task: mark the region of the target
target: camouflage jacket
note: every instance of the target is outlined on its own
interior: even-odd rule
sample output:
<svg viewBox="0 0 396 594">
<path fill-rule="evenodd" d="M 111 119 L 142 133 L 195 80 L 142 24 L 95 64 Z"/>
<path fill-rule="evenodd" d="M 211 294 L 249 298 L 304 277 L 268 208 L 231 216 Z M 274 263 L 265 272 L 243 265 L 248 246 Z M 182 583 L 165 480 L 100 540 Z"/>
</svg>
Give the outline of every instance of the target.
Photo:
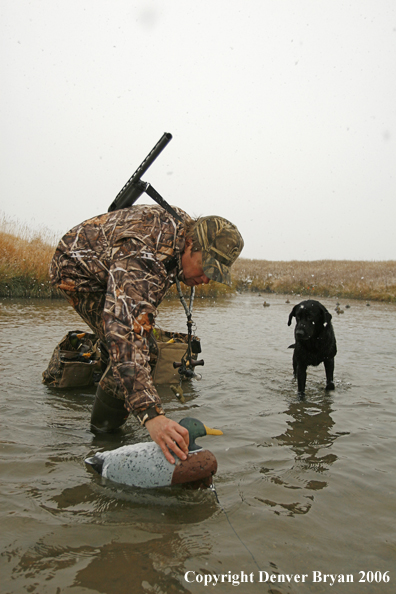
<svg viewBox="0 0 396 594">
<path fill-rule="evenodd" d="M 151 407 L 161 410 L 161 403 L 150 374 L 148 339 L 157 313 L 157 308 L 170 286 L 174 283 L 181 266 L 181 256 L 185 245 L 183 224 L 176 220 L 159 206 L 135 205 L 129 208 L 100 215 L 84 222 L 70 230 L 60 241 L 50 266 L 51 282 L 65 292 L 105 293 L 103 314 L 104 334 L 109 350 L 114 378 L 124 394 L 126 408 L 135 415 Z M 190 217 L 180 209 L 174 208 L 184 221 Z"/>
</svg>

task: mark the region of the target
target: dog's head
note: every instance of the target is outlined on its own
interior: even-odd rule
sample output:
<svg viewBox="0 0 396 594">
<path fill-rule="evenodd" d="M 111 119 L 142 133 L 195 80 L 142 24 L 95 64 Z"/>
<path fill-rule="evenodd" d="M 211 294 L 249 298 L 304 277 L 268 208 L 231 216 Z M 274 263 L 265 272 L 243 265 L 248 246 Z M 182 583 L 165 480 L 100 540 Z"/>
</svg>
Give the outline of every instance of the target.
<svg viewBox="0 0 396 594">
<path fill-rule="evenodd" d="M 290 327 L 293 317 L 296 317 L 295 338 L 302 340 L 308 340 L 313 337 L 318 336 L 327 326 L 331 322 L 332 316 L 324 306 L 320 302 L 313 300 L 307 300 L 295 305 L 289 316 L 288 323 Z"/>
</svg>

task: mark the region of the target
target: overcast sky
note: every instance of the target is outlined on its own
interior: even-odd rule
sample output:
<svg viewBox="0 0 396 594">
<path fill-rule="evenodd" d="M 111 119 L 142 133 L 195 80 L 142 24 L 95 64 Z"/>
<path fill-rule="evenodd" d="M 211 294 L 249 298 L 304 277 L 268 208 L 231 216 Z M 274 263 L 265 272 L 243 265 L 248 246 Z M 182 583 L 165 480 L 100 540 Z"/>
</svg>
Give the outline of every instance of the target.
<svg viewBox="0 0 396 594">
<path fill-rule="evenodd" d="M 1 61 L 1 212 L 35 228 L 45 227 L 60 235 L 83 220 L 107 211 L 117 193 L 165 131 L 173 134 L 172 140 L 144 177 L 166 200 L 193 215 L 219 214 L 237 224 L 246 242 L 242 257 L 273 260 L 357 259 L 368 260 L 396 260 L 396 0 L 2 0 L 0 5 Z"/>
</svg>

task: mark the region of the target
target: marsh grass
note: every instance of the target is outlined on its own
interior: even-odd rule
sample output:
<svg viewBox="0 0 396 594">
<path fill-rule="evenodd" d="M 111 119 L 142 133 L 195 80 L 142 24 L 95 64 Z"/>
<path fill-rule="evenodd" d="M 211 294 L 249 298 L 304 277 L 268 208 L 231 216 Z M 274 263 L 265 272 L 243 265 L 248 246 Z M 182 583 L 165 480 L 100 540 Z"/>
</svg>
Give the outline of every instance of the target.
<svg viewBox="0 0 396 594">
<path fill-rule="evenodd" d="M 313 261 L 275 261 L 238 259 L 233 267 L 233 283 L 231 288 L 216 282 L 196 287 L 196 298 L 212 297 L 244 291 L 267 293 L 292 294 L 304 296 L 348 298 L 396 302 L 396 261 L 333 261 L 329 260 Z M 58 298 L 60 293 L 50 285 L 48 270 L 58 239 L 45 228 L 36 233 L 9 220 L 3 216 L 0 220 L 0 297 L 31 297 Z M 175 285 L 166 296 L 170 299 L 178 296 Z M 186 289 L 185 294 L 187 300 L 190 291 Z"/>
<path fill-rule="evenodd" d="M 43 297 L 48 298 L 58 296 L 58 292 L 50 285 L 48 270 L 50 261 L 54 252 L 55 238 L 45 229 L 35 232 L 31 231 L 28 227 L 24 227 L 2 216 L 0 220 L 0 297 Z"/>
<path fill-rule="evenodd" d="M 396 261 L 348 261 L 344 260 L 294 261 L 289 262 L 239 259 L 233 266 L 234 282 L 238 290 L 247 290 L 268 293 L 293 294 L 305 296 L 319 296 L 396 302 Z"/>
</svg>

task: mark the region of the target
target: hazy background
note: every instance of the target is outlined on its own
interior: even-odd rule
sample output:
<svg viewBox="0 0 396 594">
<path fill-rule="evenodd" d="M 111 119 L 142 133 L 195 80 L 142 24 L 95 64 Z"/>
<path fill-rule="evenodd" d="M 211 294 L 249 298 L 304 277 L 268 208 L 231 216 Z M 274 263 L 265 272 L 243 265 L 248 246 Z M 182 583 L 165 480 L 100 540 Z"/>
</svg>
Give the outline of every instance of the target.
<svg viewBox="0 0 396 594">
<path fill-rule="evenodd" d="M 1 209 L 5 215 L 38 228 L 47 227 L 59 235 L 81 221 L 106 211 L 117 193 L 164 132 L 171 132 L 174 138 L 144 177 L 171 203 L 182 207 L 191 215 L 220 214 L 236 223 L 246 240 L 242 257 L 275 260 L 352 259 L 396 259 L 395 221 L 396 217 L 396 1 L 390 0 L 166 0 L 3 0 L 0 5 L 1 61 Z"/>
</svg>

